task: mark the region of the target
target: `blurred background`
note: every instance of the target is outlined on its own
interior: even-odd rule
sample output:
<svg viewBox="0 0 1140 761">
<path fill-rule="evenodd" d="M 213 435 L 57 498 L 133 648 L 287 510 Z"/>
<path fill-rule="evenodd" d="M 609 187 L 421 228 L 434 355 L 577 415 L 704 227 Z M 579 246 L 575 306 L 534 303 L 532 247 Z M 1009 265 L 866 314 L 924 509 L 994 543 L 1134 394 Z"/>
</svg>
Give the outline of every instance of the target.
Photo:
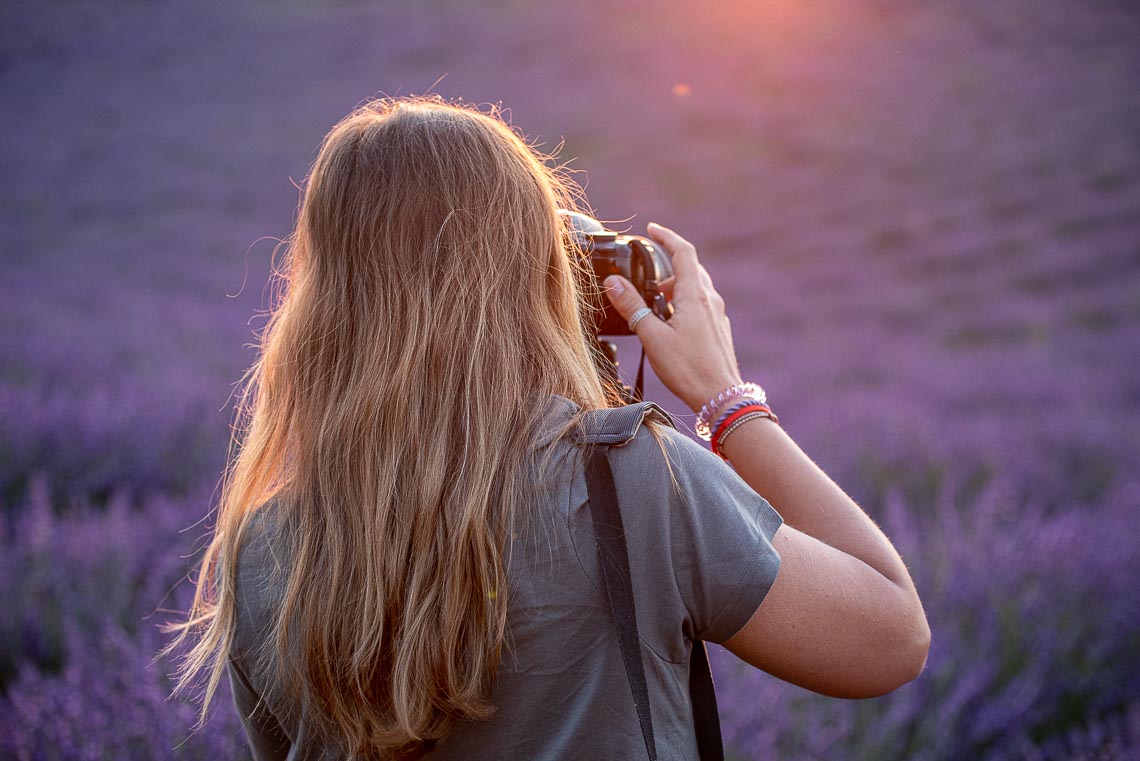
<svg viewBox="0 0 1140 761">
<path fill-rule="evenodd" d="M 984 2 L 576 2 L 412 0 L 389 2 L 7 2 L 0 7 L 0 758 L 29 759 L 247 758 L 228 692 L 204 729 L 192 734 L 194 705 L 168 700 L 170 662 L 152 660 L 163 641 L 157 625 L 189 605 L 187 574 L 205 541 L 228 441 L 233 388 L 250 362 L 269 296 L 265 286 L 274 246 L 291 231 L 301 183 L 327 129 L 366 98 L 427 92 L 505 108 L 514 126 L 569 162 L 599 217 L 636 234 L 656 220 L 694 241 L 727 303 L 744 376 L 762 383 L 791 436 L 894 538 L 923 595 L 934 638 L 922 677 L 887 697 L 863 701 L 828 700 L 780 682 L 710 647 L 730 757 L 799 759 L 1134 758 L 1140 755 L 1140 527 L 1140 6 L 1126 0 Z M 646 392 L 691 425 L 694 417 L 650 376 Z M 621 341 L 622 370 L 631 381 L 639 353 Z"/>
</svg>

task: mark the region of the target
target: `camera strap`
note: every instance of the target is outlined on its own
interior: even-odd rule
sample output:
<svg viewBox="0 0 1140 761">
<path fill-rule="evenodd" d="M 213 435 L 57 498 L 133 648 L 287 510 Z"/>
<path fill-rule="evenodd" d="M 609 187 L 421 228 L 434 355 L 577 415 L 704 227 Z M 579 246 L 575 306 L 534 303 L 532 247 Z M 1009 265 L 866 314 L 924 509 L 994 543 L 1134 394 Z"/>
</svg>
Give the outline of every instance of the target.
<svg viewBox="0 0 1140 761">
<path fill-rule="evenodd" d="M 652 410 L 659 412 L 671 423 L 669 416 L 652 402 L 642 402 L 621 408 L 597 411 L 605 415 L 603 424 L 579 437 L 579 443 L 590 443 L 585 470 L 589 501 L 606 599 L 617 632 L 626 674 L 631 688 L 648 757 L 652 761 L 657 759 L 648 688 L 641 653 L 625 532 L 608 454 L 611 445 L 621 445 L 632 439 L 643 419 Z M 692 644 L 689 685 L 699 757 L 703 761 L 723 761 L 724 754 L 714 687 L 705 642 L 695 639 Z"/>
<path fill-rule="evenodd" d="M 636 402 L 640 402 L 644 400 L 643 387 L 644 378 L 645 356 L 644 346 L 642 347 L 638 373 L 636 378 L 635 387 L 635 394 L 634 399 Z"/>
</svg>

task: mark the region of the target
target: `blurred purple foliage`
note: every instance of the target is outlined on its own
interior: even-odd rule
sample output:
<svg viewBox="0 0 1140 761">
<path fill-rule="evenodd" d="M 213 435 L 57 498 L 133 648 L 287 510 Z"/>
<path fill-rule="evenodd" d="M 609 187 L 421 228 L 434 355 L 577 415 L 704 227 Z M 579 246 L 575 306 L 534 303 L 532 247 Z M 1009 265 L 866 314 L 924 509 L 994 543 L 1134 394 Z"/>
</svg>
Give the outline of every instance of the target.
<svg viewBox="0 0 1140 761">
<path fill-rule="evenodd" d="M 169 611 L 188 609 L 192 588 L 183 582 L 190 566 L 182 551 L 205 532 L 188 526 L 199 520 L 206 497 L 178 503 L 159 498 L 137 506 L 116 492 L 103 507 L 77 503 L 61 514 L 54 509 L 43 477 L 35 477 L 23 504 L 7 506 L 10 520 L 4 532 L 0 562 L 0 593 L 9 613 L 0 622 L 0 675 L 6 692 L 0 712 L 0 757 L 24 759 L 213 759 L 246 757 L 245 741 L 224 680 L 218 694 L 219 705 L 202 731 L 194 732 L 196 705 L 171 698 L 173 663 L 154 656 L 164 643 L 156 624 L 170 618 Z"/>
<path fill-rule="evenodd" d="M 1024 749 L 1067 734 L 1090 716 L 1112 716 L 1136 699 L 1136 677 L 1140 672 L 1140 601 L 1131 590 L 1140 571 L 1140 555 L 1130 526 L 1138 495 L 1135 485 L 1107 496 L 1103 504 L 1050 514 L 994 481 L 965 504 L 947 489 L 928 512 L 917 511 L 895 493 L 890 496 L 879 519 L 909 564 L 922 594 L 934 636 L 927 667 L 921 678 L 885 697 L 869 701 L 832 701 L 758 674 L 720 649 L 714 659 L 719 692 L 726 700 L 724 728 L 730 744 L 747 749 L 759 737 L 781 757 L 910 758 L 1020 758 Z"/>
<path fill-rule="evenodd" d="M 273 244 L 289 230 L 299 182 L 328 126 L 367 96 L 427 90 L 475 102 L 502 100 L 515 124 L 574 161 L 597 214 L 626 229 L 657 219 L 694 241 L 726 301 L 744 374 L 763 383 L 790 434 L 893 538 L 919 585 L 934 634 L 930 660 L 921 678 L 886 697 L 857 702 L 822 698 L 748 668 L 717 647 L 713 657 L 726 739 L 734 758 L 1122 759 L 1140 756 L 1140 527 L 1140 91 L 1140 14 L 1132 4 L 999 3 L 789 2 L 542 4 L 530 2 L 322 3 L 187 4 L 95 1 L 0 5 L 0 164 L 6 173 L 0 212 L 0 717 L 0 757 L 22 759 L 245 758 L 246 752 L 227 691 L 198 733 L 192 703 L 169 699 L 171 662 L 153 660 L 163 640 L 156 625 L 189 605 L 187 574 L 205 539 L 227 445 L 231 387 L 251 359 Z M 651 377 L 646 391 L 689 423 L 694 418 Z M 623 371 L 636 362 L 635 344 L 621 340 Z"/>
</svg>

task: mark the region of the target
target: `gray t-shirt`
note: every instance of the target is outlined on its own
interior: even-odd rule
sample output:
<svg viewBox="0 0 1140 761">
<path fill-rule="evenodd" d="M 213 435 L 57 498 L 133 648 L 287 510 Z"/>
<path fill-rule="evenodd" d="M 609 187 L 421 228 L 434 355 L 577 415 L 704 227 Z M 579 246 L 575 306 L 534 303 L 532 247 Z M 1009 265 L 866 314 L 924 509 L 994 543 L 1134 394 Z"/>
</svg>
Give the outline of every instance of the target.
<svg viewBox="0 0 1140 761">
<path fill-rule="evenodd" d="M 496 714 L 487 722 L 463 724 L 436 745 L 429 759 L 639 759 L 646 754 L 616 634 L 602 587 L 584 474 L 577 447 L 566 438 L 555 440 L 552 432 L 541 444 L 558 448 L 560 466 L 548 500 L 535 506 L 526 541 L 516 540 L 507 569 L 511 585 L 508 638 L 493 694 Z M 637 618 L 659 759 L 695 759 L 697 751 L 688 686 L 691 642 L 695 638 L 720 644 L 739 631 L 755 612 L 776 578 L 781 560 L 770 541 L 782 522 L 781 516 L 721 459 L 671 427 L 666 430 L 667 448 L 681 494 L 676 493 L 660 448 L 643 425 L 627 443 L 612 448 L 610 457 L 626 534 Z M 281 696 L 272 694 L 248 655 L 265 634 L 281 593 L 267 583 L 266 569 L 284 559 L 264 521 L 257 520 L 238 560 L 239 625 L 228 673 L 255 759 L 332 759 L 338 754 L 316 747 L 306 730 L 303 712 Z M 553 424 L 579 409 L 571 400 L 553 396 L 550 419 Z"/>
</svg>

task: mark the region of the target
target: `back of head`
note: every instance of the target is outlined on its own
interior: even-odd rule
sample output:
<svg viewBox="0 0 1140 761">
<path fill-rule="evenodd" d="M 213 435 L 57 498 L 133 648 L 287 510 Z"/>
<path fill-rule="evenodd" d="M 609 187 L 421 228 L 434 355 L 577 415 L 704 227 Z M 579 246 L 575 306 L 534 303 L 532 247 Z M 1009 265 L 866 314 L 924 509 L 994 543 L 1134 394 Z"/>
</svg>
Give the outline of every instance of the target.
<svg viewBox="0 0 1140 761">
<path fill-rule="evenodd" d="M 434 97 L 374 100 L 356 109 L 328 133 L 310 172 L 284 264 L 275 274 L 280 297 L 261 338 L 261 352 L 239 405 L 241 445 L 226 474 L 214 540 L 206 553 L 192 616 L 203 635 L 188 658 L 183 680 L 212 664 L 205 709 L 225 663 L 235 620 L 235 569 L 218 559 L 237 556 L 248 517 L 271 494 L 291 537 L 280 618 L 273 623 L 276 677 L 282 691 L 306 702 L 318 729 L 360 757 L 413 751 L 444 735 L 455 720 L 490 716 L 489 691 L 504 640 L 508 592 L 502 548 L 530 488 L 521 475 L 549 393 L 558 393 L 589 409 L 608 406 L 588 345 L 584 266 L 568 251 L 558 207 L 575 208 L 572 186 L 498 116 Z"/>
<path fill-rule="evenodd" d="M 371 394 L 398 401 L 402 417 L 429 411 L 435 424 L 440 403 L 461 393 L 465 405 L 492 406 L 500 414 L 526 390 L 561 393 L 591 406 L 598 389 L 583 355 L 583 319 L 574 270 L 578 263 L 566 253 L 557 207 L 572 204 L 571 186 L 496 115 L 434 99 L 379 100 L 360 108 L 339 123 L 326 138 L 311 173 L 295 237 L 290 277 L 297 299 L 320 299 L 306 314 L 316 336 L 322 327 L 341 338 L 361 341 L 310 345 L 318 353 L 303 366 L 321 374 L 334 369 L 342 390 L 381 377 L 391 393 Z M 351 347 L 352 355 L 330 353 Z"/>
</svg>

